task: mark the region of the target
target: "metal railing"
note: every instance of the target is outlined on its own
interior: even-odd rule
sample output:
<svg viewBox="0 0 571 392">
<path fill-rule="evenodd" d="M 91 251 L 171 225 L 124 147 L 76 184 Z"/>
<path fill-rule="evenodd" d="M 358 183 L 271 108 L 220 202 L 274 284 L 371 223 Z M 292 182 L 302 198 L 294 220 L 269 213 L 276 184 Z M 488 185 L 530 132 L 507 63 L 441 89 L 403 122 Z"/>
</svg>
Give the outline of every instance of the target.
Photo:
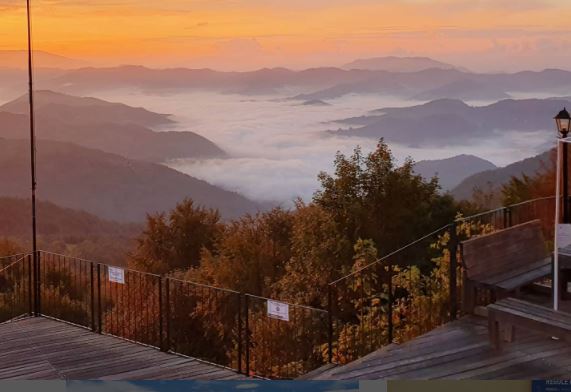
<svg viewBox="0 0 571 392">
<path fill-rule="evenodd" d="M 31 301 L 32 297 L 32 265 L 30 255 L 15 255 L 14 257 L 2 257 L 3 262 L 0 271 L 0 323 L 21 317 L 31 313 L 33 305 Z"/>
<path fill-rule="evenodd" d="M 176 353 L 193 357 L 234 369 L 243 374 L 271 378 L 294 378 L 317 368 L 328 362 L 347 363 L 393 342 L 403 342 L 424 333 L 461 315 L 462 303 L 462 268 L 460 243 L 465 239 L 535 219 L 541 219 L 546 236 L 547 247 L 552 246 L 555 198 L 537 199 L 463 218 L 430 233 L 367 265 L 355 267 L 353 272 L 329 284 L 327 310 L 287 303 L 279 303 L 287 308 L 287 320 L 277 319 L 268 313 L 268 304 L 271 299 L 163 276 L 121 268 L 119 278 L 116 267 L 81 259 L 40 251 L 35 255 L 21 255 L 0 259 L 0 322 L 24 315 L 44 315 L 89 328 L 94 332 L 108 334 Z M 489 301 L 483 293 L 482 302 Z"/>
<path fill-rule="evenodd" d="M 327 363 L 328 335 L 328 325 L 329 319 L 327 311 L 306 306 L 291 304 L 280 304 L 280 306 L 287 306 L 287 321 L 273 317 L 268 317 L 267 308 L 268 298 L 251 295 L 244 295 L 245 313 L 245 345 L 248 349 L 246 358 L 247 374 L 255 374 L 274 379 L 279 378 L 289 379 L 298 377 Z"/>
<path fill-rule="evenodd" d="M 277 320 L 269 317 L 267 310 L 268 299 L 234 291 L 133 270 L 38 250 L 35 259 L 32 254 L 9 258 L 11 263 L 0 269 L 0 322 L 27 315 L 45 316 L 88 328 L 97 333 L 107 334 L 175 353 L 193 357 L 236 370 L 247 375 L 271 378 L 295 378 L 326 363 L 327 357 L 321 352 L 327 345 L 327 311 L 293 304 L 281 303 L 289 308 L 289 321 Z"/>
<path fill-rule="evenodd" d="M 171 278 L 167 278 L 165 282 L 165 312 L 164 316 L 167 321 L 165 339 L 166 349 L 179 353 L 222 365 L 242 372 L 248 367 L 243 364 L 244 353 L 247 349 L 243 342 L 242 303 L 242 294 L 238 292 Z"/>
<path fill-rule="evenodd" d="M 460 242 L 466 239 L 536 219 L 541 220 L 545 235 L 547 249 L 552 249 L 555 197 L 545 197 L 466 217 L 460 217 L 456 221 L 406 245 L 367 265 L 357 268 L 351 273 L 329 284 L 328 305 L 331 321 L 329 325 L 329 361 L 342 364 L 352 361 L 393 342 L 402 342 L 427 332 L 440 325 L 455 319 L 461 315 L 463 271 Z M 485 304 L 491 300 L 489 293 L 481 292 L 480 303 Z"/>
</svg>

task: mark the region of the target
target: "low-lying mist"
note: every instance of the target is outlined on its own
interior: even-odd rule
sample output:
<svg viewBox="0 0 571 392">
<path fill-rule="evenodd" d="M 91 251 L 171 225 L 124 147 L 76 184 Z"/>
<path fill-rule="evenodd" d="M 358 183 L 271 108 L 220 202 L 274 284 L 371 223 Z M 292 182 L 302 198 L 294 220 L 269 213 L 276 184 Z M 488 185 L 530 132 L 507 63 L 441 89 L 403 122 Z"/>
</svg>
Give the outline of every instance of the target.
<svg viewBox="0 0 571 392">
<path fill-rule="evenodd" d="M 284 99 L 292 93 L 261 96 L 250 96 L 223 94 L 208 92 L 183 92 L 159 94 L 151 94 L 138 91 L 115 90 L 90 94 L 103 99 L 142 107 L 161 113 L 170 113 L 177 123 L 167 130 L 190 130 L 209 138 L 231 155 L 229 159 L 188 160 L 182 159 L 165 162 L 168 166 L 227 189 L 239 192 L 254 200 L 277 202 L 287 206 L 297 197 L 308 200 L 318 187 L 317 174 L 323 170 L 331 172 L 336 151 L 348 154 L 359 144 L 366 153 L 376 146 L 376 140 L 372 139 L 326 135 L 323 131 L 340 128 L 332 121 L 365 114 L 372 110 L 384 107 L 404 107 L 422 103 L 387 96 L 373 95 L 349 95 L 322 103 L 305 104 L 301 102 Z M 496 138 L 454 147 L 442 146 L 427 148 L 412 148 L 391 143 L 392 151 L 399 162 L 409 155 L 415 160 L 437 159 L 462 154 L 472 154 L 491 161 L 500 166 L 531 156 L 547 148 L 549 136 L 544 131 L 522 135 L 514 132 L 498 133 Z"/>
</svg>

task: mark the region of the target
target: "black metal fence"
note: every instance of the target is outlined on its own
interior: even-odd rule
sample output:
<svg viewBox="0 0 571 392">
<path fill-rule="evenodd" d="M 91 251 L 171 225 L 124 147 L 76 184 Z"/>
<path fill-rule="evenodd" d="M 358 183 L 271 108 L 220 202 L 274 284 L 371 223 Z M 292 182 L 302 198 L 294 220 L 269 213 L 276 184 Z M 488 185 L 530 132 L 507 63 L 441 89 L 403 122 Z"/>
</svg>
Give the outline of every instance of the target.
<svg viewBox="0 0 571 392">
<path fill-rule="evenodd" d="M 275 308 L 281 307 L 284 312 L 283 318 L 278 315 L 268 316 L 268 307 L 272 303 L 270 299 L 251 295 L 244 295 L 245 313 L 245 345 L 248 349 L 246 360 L 247 372 L 270 378 L 295 378 L 320 367 L 328 362 L 328 325 L 329 319 L 327 311 L 306 306 L 292 304 L 274 303 Z"/>
<path fill-rule="evenodd" d="M 393 342 L 403 342 L 459 317 L 462 307 L 462 270 L 460 242 L 465 239 L 535 219 L 542 220 L 548 248 L 552 246 L 555 198 L 542 198 L 468 217 L 459 219 L 329 284 L 327 310 L 286 303 L 273 303 L 285 313 L 278 315 L 270 311 L 271 299 L 205 285 L 98 263 L 42 251 L 32 254 L 0 258 L 0 322 L 29 314 L 48 316 L 89 328 L 95 332 L 109 334 L 169 351 L 198 358 L 234 369 L 247 375 L 271 378 L 294 378 L 317 368 L 328 362 L 347 363 Z"/>
<path fill-rule="evenodd" d="M 461 314 L 463 272 L 460 242 L 466 239 L 536 219 L 541 219 L 546 239 L 546 248 L 552 249 L 555 212 L 555 197 L 547 197 L 529 201 L 464 218 L 460 217 L 455 221 L 333 282 L 329 284 L 330 340 L 330 362 L 347 363 L 393 342 L 403 342 L 427 332 L 438 326 L 455 319 Z M 480 303 L 485 304 L 490 302 L 489 294 L 482 291 Z"/>
<path fill-rule="evenodd" d="M 168 278 L 165 282 L 165 301 L 164 316 L 167 323 L 165 333 L 166 348 L 178 353 L 194 357 L 235 369 L 242 372 L 248 368 L 244 364 L 244 353 L 248 350 L 243 341 L 242 302 L 242 295 L 238 292 L 176 279 Z"/>
<path fill-rule="evenodd" d="M 33 288 L 32 279 L 32 263 L 30 255 L 16 255 L 12 257 L 5 257 L 1 258 L 0 277 L 0 323 L 31 314 L 33 305 L 32 302 L 32 292 Z"/>
<path fill-rule="evenodd" d="M 172 352 L 197 358 L 233 369 L 248 375 L 272 378 L 295 378 L 326 363 L 327 355 L 322 352 L 327 346 L 327 311 L 293 304 L 279 303 L 288 308 L 288 320 L 276 320 L 268 314 L 268 299 L 187 281 L 126 269 L 43 251 L 39 251 L 36 255 L 20 255 L 8 258 L 0 272 L 0 322 L 27 315 L 42 315 L 89 328 L 95 332 L 112 335 Z"/>
</svg>

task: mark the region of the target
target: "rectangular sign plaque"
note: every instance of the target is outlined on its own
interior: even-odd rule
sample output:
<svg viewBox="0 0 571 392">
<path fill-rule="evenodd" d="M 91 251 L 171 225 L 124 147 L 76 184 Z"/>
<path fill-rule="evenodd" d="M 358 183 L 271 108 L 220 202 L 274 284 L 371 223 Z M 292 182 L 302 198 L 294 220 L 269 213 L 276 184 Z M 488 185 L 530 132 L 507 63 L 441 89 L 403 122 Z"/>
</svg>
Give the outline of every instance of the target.
<svg viewBox="0 0 571 392">
<path fill-rule="evenodd" d="M 108 267 L 108 269 L 109 281 L 115 283 L 124 284 L 125 282 L 124 269 L 116 267 Z"/>
<path fill-rule="evenodd" d="M 571 224 L 558 224 L 557 231 L 557 238 L 558 248 L 560 249 L 565 248 L 569 248 L 571 245 Z"/>
<path fill-rule="evenodd" d="M 267 300 L 267 311 L 269 317 L 285 321 L 289 321 L 289 305 L 285 303 L 280 302 L 271 300 Z"/>
</svg>

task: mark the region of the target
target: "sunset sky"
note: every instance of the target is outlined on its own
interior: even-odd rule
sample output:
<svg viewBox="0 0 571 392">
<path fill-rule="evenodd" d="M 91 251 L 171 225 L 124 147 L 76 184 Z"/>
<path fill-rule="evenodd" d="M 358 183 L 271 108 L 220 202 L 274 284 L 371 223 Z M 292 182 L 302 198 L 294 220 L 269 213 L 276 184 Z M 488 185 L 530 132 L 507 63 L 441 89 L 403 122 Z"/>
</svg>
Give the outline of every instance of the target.
<svg viewBox="0 0 571 392">
<path fill-rule="evenodd" d="M 242 70 L 270 66 L 284 66 L 295 68 L 324 65 L 340 65 L 357 58 L 391 55 L 428 56 L 479 71 L 538 69 L 549 67 L 571 68 L 571 0 L 226 0 L 32 0 L 34 19 L 35 48 L 80 60 L 93 65 L 140 64 L 151 66 L 179 66 Z M 0 50 L 25 49 L 25 0 L 0 0 Z"/>
</svg>

